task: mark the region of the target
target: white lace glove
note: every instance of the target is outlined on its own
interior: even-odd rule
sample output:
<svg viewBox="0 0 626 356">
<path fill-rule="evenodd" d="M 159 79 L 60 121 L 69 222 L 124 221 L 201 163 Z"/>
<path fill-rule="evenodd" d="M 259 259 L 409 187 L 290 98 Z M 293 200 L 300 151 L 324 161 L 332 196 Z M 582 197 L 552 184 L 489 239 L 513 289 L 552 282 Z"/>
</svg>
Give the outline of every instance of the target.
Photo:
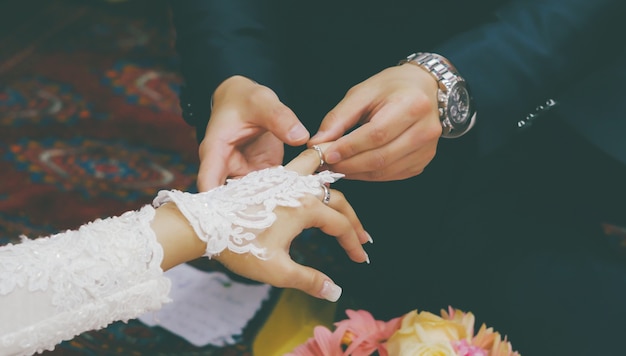
<svg viewBox="0 0 626 356">
<path fill-rule="evenodd" d="M 324 193 L 322 185 L 332 183 L 341 178 L 342 174 L 326 171 L 313 175 L 303 176 L 279 166 L 250 173 L 242 178 L 228 180 L 226 184 L 204 193 L 192 194 L 179 191 L 160 191 L 152 204 L 157 207 L 168 202 L 174 202 L 192 226 L 199 238 L 207 244 L 205 256 L 211 257 L 227 249 L 237 253 L 249 252 L 261 259 L 269 258 L 264 247 L 255 243 L 256 236 L 272 225 L 277 218 L 273 211 L 277 206 L 296 207 L 300 205 L 299 198 L 308 193 L 321 197 Z"/>
</svg>

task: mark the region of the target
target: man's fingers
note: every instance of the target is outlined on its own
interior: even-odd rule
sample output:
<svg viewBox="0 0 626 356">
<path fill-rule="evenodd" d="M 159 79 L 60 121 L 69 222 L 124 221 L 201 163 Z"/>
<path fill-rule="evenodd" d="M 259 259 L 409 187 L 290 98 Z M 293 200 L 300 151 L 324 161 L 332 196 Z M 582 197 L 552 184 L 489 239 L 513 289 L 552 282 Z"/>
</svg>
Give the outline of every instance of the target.
<svg viewBox="0 0 626 356">
<path fill-rule="evenodd" d="M 271 132 L 283 142 L 289 145 L 294 146 L 303 145 L 309 138 L 310 134 L 303 124 L 299 120 L 295 113 L 287 106 L 283 104 L 272 90 L 266 87 L 260 86 L 254 93 L 254 97 L 250 98 L 254 107 L 261 108 L 262 112 L 255 115 L 259 125 L 264 127 Z"/>
<path fill-rule="evenodd" d="M 329 143 L 317 145 L 319 150 L 309 148 L 300 153 L 299 155 L 287 164 L 285 166 L 286 169 L 291 170 L 297 172 L 301 175 L 307 175 L 313 173 L 320 168 L 320 164 L 324 159 L 324 152 L 325 148 L 331 144 Z"/>
<path fill-rule="evenodd" d="M 380 106 L 376 111 L 371 112 L 367 122 L 344 136 L 336 140 L 332 146 L 327 149 L 328 164 L 332 165 L 360 154 L 384 146 L 397 139 L 398 137 L 411 128 L 414 123 L 411 116 L 405 115 L 404 110 L 406 106 L 403 101 L 397 99 L 396 102 L 390 102 Z M 384 156 L 374 156 L 375 161 L 372 165 L 368 166 L 370 170 L 386 164 L 388 157 Z"/>
<path fill-rule="evenodd" d="M 228 166 L 224 158 L 222 158 L 218 152 L 212 151 L 205 155 L 202 160 L 199 167 L 197 179 L 197 184 L 199 192 L 204 192 L 214 188 L 223 184 L 228 176 L 227 168 Z"/>
<path fill-rule="evenodd" d="M 321 123 L 318 132 L 311 138 L 310 143 L 315 144 L 337 140 L 349 130 L 359 123 L 365 113 L 369 111 L 369 105 L 373 98 L 363 93 L 363 91 L 358 90 L 359 85 L 350 91 L 331 111 L 326 114 Z"/>
</svg>

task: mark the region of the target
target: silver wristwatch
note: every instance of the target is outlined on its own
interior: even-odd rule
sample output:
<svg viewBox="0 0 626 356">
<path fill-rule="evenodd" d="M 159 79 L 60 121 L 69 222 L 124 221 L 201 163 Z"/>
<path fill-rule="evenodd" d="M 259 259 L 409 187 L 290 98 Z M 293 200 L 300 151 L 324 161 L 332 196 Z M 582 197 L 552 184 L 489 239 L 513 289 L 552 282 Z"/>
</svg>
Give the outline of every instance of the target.
<svg viewBox="0 0 626 356">
<path fill-rule="evenodd" d="M 398 64 L 410 63 L 415 64 L 425 69 L 437 80 L 438 86 L 438 91 L 437 96 L 440 120 L 443 128 L 442 137 L 449 138 L 454 138 L 459 137 L 468 132 L 473 125 L 476 119 L 476 114 L 466 81 L 459 74 L 456 69 L 447 59 L 440 55 L 432 53 L 419 52 L 410 55 Z"/>
</svg>

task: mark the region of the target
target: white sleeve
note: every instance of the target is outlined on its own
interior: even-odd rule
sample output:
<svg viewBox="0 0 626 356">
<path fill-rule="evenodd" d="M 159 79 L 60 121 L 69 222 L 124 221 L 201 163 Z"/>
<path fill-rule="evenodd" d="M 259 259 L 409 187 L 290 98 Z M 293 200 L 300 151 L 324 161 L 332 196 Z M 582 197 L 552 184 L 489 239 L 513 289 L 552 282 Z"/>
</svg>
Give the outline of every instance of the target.
<svg viewBox="0 0 626 356">
<path fill-rule="evenodd" d="M 150 224 L 156 214 L 153 206 L 145 206 L 141 210 L 128 212 L 120 216 L 88 223 L 75 230 L 33 240 L 25 239 L 19 244 L 0 247 L 0 355 L 27 355 L 53 349 L 56 344 L 74 337 L 86 331 L 100 329 L 115 321 L 126 321 L 152 310 L 156 310 L 169 300 L 170 281 L 164 276 L 160 266 L 163 259 L 163 251 Z M 261 259 L 272 257 L 265 254 L 265 248 L 256 244 L 256 236 L 275 222 L 276 217 L 273 211 L 278 206 L 299 206 L 299 198 L 306 194 L 323 195 L 322 185 L 332 183 L 343 175 L 326 171 L 313 175 L 303 176 L 279 166 L 255 172 L 208 192 L 193 194 L 176 191 L 161 191 L 153 203 L 156 207 L 168 202 L 175 203 L 194 229 L 200 239 L 207 243 L 206 256 L 210 257 L 226 249 L 239 253 L 249 253 Z"/>
<path fill-rule="evenodd" d="M 33 240 L 24 239 L 20 244 L 0 246 L 0 355 L 30 355 L 47 350 L 52 350 L 56 344 L 73 338 L 83 332 L 102 328 L 115 321 L 135 318 L 147 311 L 159 309 L 168 299 L 170 284 L 160 267 L 163 257 L 163 250 L 150 226 L 156 211 L 149 205 L 140 210 L 129 212 L 117 217 L 94 221 L 75 230 Z"/>
</svg>

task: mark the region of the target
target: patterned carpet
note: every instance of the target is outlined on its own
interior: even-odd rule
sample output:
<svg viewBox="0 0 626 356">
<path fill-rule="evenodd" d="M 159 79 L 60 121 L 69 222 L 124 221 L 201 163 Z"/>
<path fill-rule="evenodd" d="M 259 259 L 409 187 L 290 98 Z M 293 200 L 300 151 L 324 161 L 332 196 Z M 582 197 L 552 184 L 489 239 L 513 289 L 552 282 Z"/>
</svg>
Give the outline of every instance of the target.
<svg viewBox="0 0 626 356">
<path fill-rule="evenodd" d="M 177 98 L 181 79 L 177 72 L 177 58 L 173 49 L 174 35 L 169 22 L 169 15 L 165 1 L 141 1 L 119 2 L 59 0 L 52 2 L 41 0 L 0 0 L 0 172 L 0 245 L 16 241 L 21 233 L 31 238 L 76 227 L 95 218 L 117 215 L 150 202 L 158 190 L 165 188 L 194 191 L 197 166 L 197 145 L 193 131 L 180 117 Z M 223 348 L 197 348 L 163 329 L 147 327 L 137 321 L 115 323 L 103 330 L 86 333 L 57 347 L 50 355 L 250 355 L 251 334 L 258 326 L 258 321 L 252 322 L 238 344 Z M 220 269 L 215 265 L 199 262 L 198 268 Z"/>
</svg>

